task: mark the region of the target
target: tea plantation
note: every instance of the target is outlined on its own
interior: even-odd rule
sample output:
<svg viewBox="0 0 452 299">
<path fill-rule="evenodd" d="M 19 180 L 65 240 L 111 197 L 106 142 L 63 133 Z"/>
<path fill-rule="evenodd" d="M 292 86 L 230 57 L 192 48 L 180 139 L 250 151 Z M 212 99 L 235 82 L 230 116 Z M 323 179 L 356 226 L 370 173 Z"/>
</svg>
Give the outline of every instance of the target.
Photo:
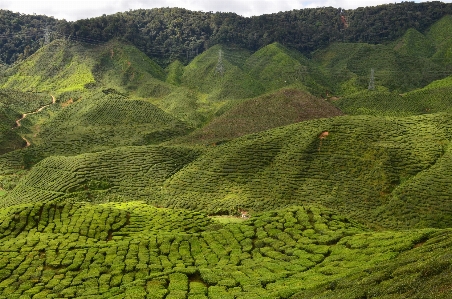
<svg viewBox="0 0 452 299">
<path fill-rule="evenodd" d="M 423 230 L 373 233 L 347 218 L 340 216 L 329 210 L 312 206 L 296 207 L 262 213 L 240 224 L 218 224 L 202 213 L 152 207 L 141 202 L 93 205 L 85 203 L 48 202 L 31 205 L 21 205 L 1 210 L 0 296 L 4 298 L 242 298 L 287 298 L 292 295 L 301 296 L 306 290 L 326 288 L 358 294 L 363 290 L 353 290 L 344 282 L 364 271 L 369 280 L 379 280 L 384 283 L 391 274 L 403 290 L 420 279 L 427 285 L 441 279 L 450 268 L 450 264 L 443 261 L 450 231 Z M 397 279 L 402 273 L 411 273 L 408 280 Z M 391 260 L 391 269 L 382 269 L 381 265 Z M 395 292 L 390 289 L 385 290 L 380 287 L 378 291 L 390 294 Z M 435 255 L 431 250 L 436 247 Z"/>
<path fill-rule="evenodd" d="M 452 222 L 451 180 L 452 170 L 452 104 L 451 17 L 447 16 L 423 31 L 410 29 L 398 39 L 379 44 L 334 42 L 308 55 L 271 41 L 254 53 L 229 42 L 186 52 L 187 61 L 172 56 L 167 65 L 161 65 L 124 40 L 80 42 L 74 38 L 56 39 L 3 71 L 0 77 L 0 298 L 34 299 L 45 298 L 127 298 L 179 299 L 328 298 L 361 299 L 452 298 L 451 270 Z"/>
</svg>

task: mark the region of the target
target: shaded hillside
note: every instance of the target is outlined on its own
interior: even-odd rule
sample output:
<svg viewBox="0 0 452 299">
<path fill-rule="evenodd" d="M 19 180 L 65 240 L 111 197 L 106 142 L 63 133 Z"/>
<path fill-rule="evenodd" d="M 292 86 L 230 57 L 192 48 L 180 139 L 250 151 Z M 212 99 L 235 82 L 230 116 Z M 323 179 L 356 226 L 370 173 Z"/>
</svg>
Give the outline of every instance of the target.
<svg viewBox="0 0 452 299">
<path fill-rule="evenodd" d="M 323 99 L 317 98 L 305 92 L 295 89 L 283 89 L 257 98 L 247 100 L 234 106 L 202 128 L 176 142 L 180 142 L 184 141 L 209 144 L 227 141 L 241 136 L 295 123 L 317 118 L 327 118 L 342 115 L 341 111 Z"/>
<path fill-rule="evenodd" d="M 320 203 L 375 226 L 400 227 L 450 226 L 450 217 L 445 216 L 450 208 L 447 200 L 435 197 L 441 204 L 410 195 L 414 205 L 418 207 L 427 205 L 429 209 L 416 209 L 416 218 L 413 213 L 402 215 L 397 219 L 382 218 L 379 211 L 385 210 L 395 188 L 440 162 L 448 149 L 451 125 L 447 115 L 440 114 L 407 118 L 342 117 L 305 122 L 239 138 L 211 150 L 173 176 L 163 185 L 164 202 L 169 206 L 206 210 L 210 212 L 226 213 L 241 206 L 256 210 L 309 202 Z M 449 196 L 445 188 L 443 192 L 431 196 Z M 404 205 L 406 201 L 398 203 Z"/>
<path fill-rule="evenodd" d="M 263 87 L 260 82 L 248 74 L 242 69 L 245 61 L 251 54 L 242 49 L 230 50 L 219 45 L 209 49 L 209 50 L 198 56 L 184 69 L 184 73 L 181 79 L 181 84 L 193 89 L 195 89 L 204 94 L 207 94 L 208 99 L 222 100 L 226 99 L 249 98 L 257 95 L 263 92 Z"/>
<path fill-rule="evenodd" d="M 452 101 L 450 97 L 452 90 L 452 77 L 450 76 L 443 79 L 434 81 L 423 88 L 418 89 L 402 94 L 396 92 L 380 91 L 365 91 L 359 92 L 336 99 L 333 103 L 345 113 L 353 115 L 397 116 L 401 116 L 425 114 L 452 111 Z"/>
<path fill-rule="evenodd" d="M 245 64 L 245 68 L 253 78 L 260 81 L 265 91 L 270 91 L 285 87 L 298 87 L 309 91 L 315 94 L 321 94 L 328 88 L 319 84 L 322 80 L 322 75 L 314 65 L 305 57 L 298 52 L 289 50 L 278 43 L 274 43 L 260 49 L 247 59 Z"/>
<path fill-rule="evenodd" d="M 122 195 L 127 199 L 148 199 L 155 196 L 156 191 L 166 179 L 192 161 L 200 154 L 196 151 L 182 148 L 163 147 L 119 147 L 112 150 L 69 157 L 55 156 L 45 159 L 33 167 L 29 174 L 18 183 L 18 187 L 2 200 L 1 206 L 8 206 L 16 204 L 30 203 L 68 198 L 93 201 L 117 200 L 122 201 Z"/>
<path fill-rule="evenodd" d="M 54 163 L 47 159 L 38 164 L 7 197 L 8 204 L 32 201 L 39 201 L 67 195 L 67 189 L 61 190 L 68 180 L 61 172 L 81 178 L 76 180 L 70 180 L 74 190 L 82 190 L 84 177 L 92 176 L 91 180 L 102 181 L 111 174 L 123 184 L 111 189 L 108 194 L 131 194 L 131 199 L 141 195 L 150 202 L 172 207 L 206 211 L 210 213 L 233 213 L 240 207 L 255 210 L 265 210 L 295 204 L 313 203 L 325 205 L 375 227 L 405 228 L 410 227 L 448 227 L 451 219 L 446 215 L 451 208 L 447 198 L 449 191 L 439 185 L 424 197 L 419 197 L 414 188 L 408 193 L 401 191 L 412 183 L 422 189 L 432 175 L 441 178 L 441 170 L 449 164 L 449 143 L 452 126 L 448 114 L 433 114 L 406 118 L 344 117 L 308 121 L 238 138 L 223 145 L 209 148 L 195 160 L 181 168 L 176 165 L 173 172 L 162 182 L 147 178 L 148 169 L 142 161 L 133 159 L 127 160 L 127 167 L 121 165 L 121 153 L 117 162 L 112 157 L 104 159 L 88 159 L 89 171 L 84 171 L 80 163 L 85 163 L 85 156 L 62 158 L 62 162 Z M 386 210 L 390 205 L 401 205 L 397 211 L 411 210 L 396 217 Z M 105 194 L 100 190 L 93 190 L 91 196 L 102 198 Z M 132 177 L 125 169 L 136 170 Z M 436 196 L 433 203 L 428 196 Z M 398 200 L 403 192 L 404 201 Z M 99 152 L 100 157 L 109 152 Z M 440 171 L 426 175 L 436 169 Z M 172 159 L 169 152 L 166 159 Z M 150 159 L 150 167 L 155 163 Z M 107 179 L 107 186 L 112 183 Z"/>
<path fill-rule="evenodd" d="M 416 230 L 409 232 L 369 232 L 353 221 L 324 208 L 306 206 L 266 212 L 239 224 L 219 224 L 200 213 L 152 207 L 140 202 L 94 205 L 83 203 L 62 203 L 50 202 L 3 209 L 0 214 L 0 236 L 1 240 L 0 253 L 2 258 L 0 292 L 1 296 L 63 296 L 72 297 L 95 296 L 101 298 L 123 297 L 182 298 L 287 298 L 300 292 L 323 291 L 327 287 L 339 294 L 348 294 L 351 285 L 345 282 L 366 278 L 360 281 L 358 294 L 375 289 L 377 281 L 385 283 L 390 276 L 396 281 L 397 291 L 405 295 L 414 288 L 406 289 L 418 280 L 422 286 L 431 286 L 436 283 L 444 283 L 443 279 L 450 269 L 450 265 L 445 259 L 450 241 L 450 231 Z M 414 289 L 417 295 L 441 295 L 440 289 Z M 381 286 L 378 294 L 392 294 L 395 290 Z M 409 274 L 409 279 L 399 280 L 400 274 Z"/>
</svg>

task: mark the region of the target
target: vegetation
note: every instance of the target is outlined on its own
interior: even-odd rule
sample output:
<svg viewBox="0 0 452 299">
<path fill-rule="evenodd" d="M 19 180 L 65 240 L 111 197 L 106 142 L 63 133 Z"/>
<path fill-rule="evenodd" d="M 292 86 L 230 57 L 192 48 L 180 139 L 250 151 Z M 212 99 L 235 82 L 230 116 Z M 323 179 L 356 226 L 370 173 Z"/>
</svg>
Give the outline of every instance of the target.
<svg viewBox="0 0 452 299">
<path fill-rule="evenodd" d="M 151 207 L 142 203 L 92 205 L 79 203 L 49 202 L 39 204 L 18 206 L 2 210 L 1 216 L 2 260 L 1 269 L 2 281 L 0 285 L 1 295 L 10 297 L 29 296 L 40 297 L 44 296 L 69 297 L 95 296 L 101 298 L 122 297 L 146 298 L 287 298 L 294 294 L 327 288 L 336 292 L 361 292 L 366 290 L 350 290 L 350 280 L 364 272 L 371 287 L 376 279 L 384 282 L 392 274 L 397 279 L 405 272 L 410 279 L 399 280 L 398 284 L 408 292 L 414 292 L 408 286 L 418 281 L 430 286 L 444 278 L 451 265 L 442 260 L 447 251 L 449 230 L 419 230 L 408 232 L 368 232 L 352 221 L 323 208 L 311 207 L 295 207 L 259 214 L 240 224 L 217 224 L 201 213 Z M 395 290 L 380 287 L 378 291 L 390 294 Z M 392 267 L 383 268 L 382 264 L 390 262 Z M 440 290 L 433 290 L 433 294 L 441 294 Z M 438 248 L 433 255 L 431 248 Z"/>
<path fill-rule="evenodd" d="M 1 12 L 0 29 L 7 30 L 0 40 L 0 58 L 10 64 L 0 68 L 0 298 L 247 298 L 450 298 L 450 272 L 451 218 L 452 120 L 451 4 L 435 3 L 404 3 L 352 10 L 328 8 L 308 9 L 247 18 L 230 13 L 203 13 L 171 8 L 133 11 L 73 22 Z M 42 37 L 42 22 L 46 22 L 52 33 L 46 43 Z"/>
</svg>

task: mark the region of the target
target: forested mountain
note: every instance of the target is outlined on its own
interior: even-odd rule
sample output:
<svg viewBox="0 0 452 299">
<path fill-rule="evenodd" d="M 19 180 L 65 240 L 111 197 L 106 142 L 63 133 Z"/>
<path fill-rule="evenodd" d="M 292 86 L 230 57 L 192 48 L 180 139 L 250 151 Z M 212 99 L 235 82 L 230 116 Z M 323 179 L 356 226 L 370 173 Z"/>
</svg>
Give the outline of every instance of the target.
<svg viewBox="0 0 452 299">
<path fill-rule="evenodd" d="M 28 56 L 38 48 L 37 44 L 44 42 L 44 29 L 47 25 L 54 37 L 65 37 L 92 43 L 106 42 L 113 38 L 120 38 L 131 43 L 145 52 L 148 56 L 153 57 L 163 66 L 176 59 L 185 61 L 191 60 L 194 56 L 219 43 L 231 44 L 253 51 L 274 42 L 279 42 L 287 47 L 296 49 L 305 54 L 324 47 L 335 41 L 350 42 L 364 42 L 374 44 L 392 41 L 400 37 L 411 27 L 422 32 L 446 14 L 452 14 L 452 4 L 435 1 L 423 3 L 406 2 L 347 10 L 339 8 L 327 7 L 296 10 L 246 18 L 233 13 L 196 12 L 178 8 L 141 9 L 70 22 L 49 17 L 17 14 L 7 11 L 0 11 L 0 38 L 0 59 L 9 64 L 20 58 Z"/>
</svg>

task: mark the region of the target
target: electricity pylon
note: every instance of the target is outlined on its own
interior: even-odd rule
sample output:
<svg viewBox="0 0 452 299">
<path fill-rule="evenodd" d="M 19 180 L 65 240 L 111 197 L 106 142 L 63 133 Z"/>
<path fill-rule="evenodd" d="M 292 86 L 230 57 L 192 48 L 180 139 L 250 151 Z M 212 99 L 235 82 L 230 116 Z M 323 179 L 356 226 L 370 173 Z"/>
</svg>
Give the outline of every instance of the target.
<svg viewBox="0 0 452 299">
<path fill-rule="evenodd" d="M 216 74 L 220 74 L 220 76 L 223 76 L 225 71 L 225 70 L 223 62 L 223 54 L 222 50 L 219 50 L 219 56 L 218 61 L 215 72 Z"/>
<path fill-rule="evenodd" d="M 375 90 L 375 79 L 374 70 L 372 67 L 371 72 L 369 83 L 368 90 Z"/>
</svg>

